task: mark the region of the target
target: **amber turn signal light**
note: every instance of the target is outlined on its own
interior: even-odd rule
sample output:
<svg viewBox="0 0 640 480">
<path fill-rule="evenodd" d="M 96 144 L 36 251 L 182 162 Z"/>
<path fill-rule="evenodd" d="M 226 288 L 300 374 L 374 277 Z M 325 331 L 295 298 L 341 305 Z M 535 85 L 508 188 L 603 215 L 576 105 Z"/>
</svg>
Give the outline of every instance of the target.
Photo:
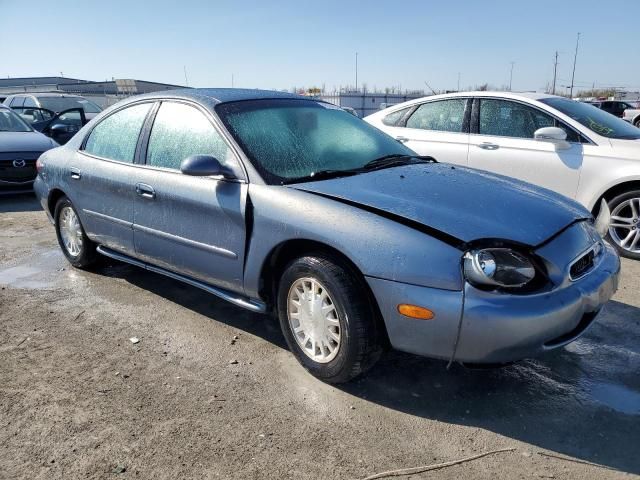
<svg viewBox="0 0 640 480">
<path fill-rule="evenodd" d="M 397 308 L 399 313 L 407 317 L 416 319 L 429 320 L 433 319 L 435 316 L 434 312 L 426 308 L 414 305 L 406 304 L 399 304 Z"/>
</svg>

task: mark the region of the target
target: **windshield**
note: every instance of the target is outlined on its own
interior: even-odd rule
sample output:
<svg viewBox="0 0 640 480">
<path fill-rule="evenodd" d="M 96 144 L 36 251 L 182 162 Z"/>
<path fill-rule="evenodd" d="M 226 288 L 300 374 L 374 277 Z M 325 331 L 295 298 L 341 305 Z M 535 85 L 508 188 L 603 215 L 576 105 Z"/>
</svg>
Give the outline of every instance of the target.
<svg viewBox="0 0 640 480">
<path fill-rule="evenodd" d="M 389 136 L 349 113 L 334 105 L 309 100 L 281 99 L 234 102 L 219 105 L 216 110 L 230 132 L 238 142 L 267 183 L 278 184 L 291 179 L 310 176 L 314 173 L 329 170 L 350 170 L 362 168 L 373 160 L 390 155 L 415 155 L 415 153 Z"/>
<path fill-rule="evenodd" d="M 552 97 L 539 100 L 542 102 L 558 110 L 599 135 L 609 138 L 618 139 L 640 139 L 640 130 L 625 121 L 610 114 L 592 105 L 563 98 Z"/>
<path fill-rule="evenodd" d="M 32 130 L 15 112 L 9 109 L 0 108 L 0 132 L 31 132 Z"/>
<path fill-rule="evenodd" d="M 59 113 L 65 110 L 73 108 L 83 108 L 86 113 L 97 113 L 101 111 L 100 107 L 94 103 L 81 97 L 39 97 L 38 100 L 43 108 Z"/>
</svg>

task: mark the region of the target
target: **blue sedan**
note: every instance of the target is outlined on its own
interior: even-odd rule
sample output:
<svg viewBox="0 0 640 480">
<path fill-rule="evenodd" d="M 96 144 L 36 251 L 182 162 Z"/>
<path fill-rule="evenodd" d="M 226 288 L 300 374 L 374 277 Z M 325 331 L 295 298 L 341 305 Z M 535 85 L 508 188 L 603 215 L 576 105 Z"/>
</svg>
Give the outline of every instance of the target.
<svg viewBox="0 0 640 480">
<path fill-rule="evenodd" d="M 277 314 L 288 346 L 302 365 L 320 379 L 333 383 L 349 381 L 373 365 L 385 347 L 461 363 L 501 364 L 540 354 L 573 341 L 587 329 L 616 290 L 620 263 L 614 249 L 601 238 L 608 224 L 606 207 L 597 221 L 583 207 L 555 193 L 502 176 L 441 163 L 415 153 L 382 132 L 336 106 L 320 101 L 277 92 L 230 89 L 191 89 L 138 96 L 122 101 L 98 115 L 66 144 L 41 156 L 35 190 L 55 226 L 61 250 L 74 267 L 88 268 L 100 254 L 188 283 L 252 311 Z"/>
</svg>

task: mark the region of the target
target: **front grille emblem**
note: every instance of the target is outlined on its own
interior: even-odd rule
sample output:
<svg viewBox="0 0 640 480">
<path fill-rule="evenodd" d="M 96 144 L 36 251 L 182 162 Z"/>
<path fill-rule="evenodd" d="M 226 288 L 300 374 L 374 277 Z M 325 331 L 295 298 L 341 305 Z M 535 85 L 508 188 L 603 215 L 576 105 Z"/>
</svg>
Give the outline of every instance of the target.
<svg viewBox="0 0 640 480">
<path fill-rule="evenodd" d="M 25 167 L 26 163 L 25 160 L 21 159 L 15 159 L 17 160 L 13 160 L 13 166 L 17 168 L 20 168 Z"/>
</svg>

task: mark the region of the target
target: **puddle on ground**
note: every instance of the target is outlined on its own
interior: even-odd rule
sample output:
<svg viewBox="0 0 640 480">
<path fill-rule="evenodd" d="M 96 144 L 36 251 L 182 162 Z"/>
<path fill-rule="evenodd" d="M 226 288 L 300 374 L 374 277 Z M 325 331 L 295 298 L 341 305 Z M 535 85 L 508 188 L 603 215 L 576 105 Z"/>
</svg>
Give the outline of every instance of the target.
<svg viewBox="0 0 640 480">
<path fill-rule="evenodd" d="M 0 285 L 16 288 L 33 289 L 44 289 L 57 286 L 61 283 L 78 282 L 84 281 L 79 273 L 70 266 L 59 249 L 50 250 L 37 252 L 21 260 L 20 263 L 14 266 L 4 268 L 0 265 Z"/>
<path fill-rule="evenodd" d="M 590 396 L 595 400 L 618 412 L 631 415 L 640 415 L 640 392 L 632 390 L 621 384 L 599 383 L 591 385 Z"/>
</svg>

